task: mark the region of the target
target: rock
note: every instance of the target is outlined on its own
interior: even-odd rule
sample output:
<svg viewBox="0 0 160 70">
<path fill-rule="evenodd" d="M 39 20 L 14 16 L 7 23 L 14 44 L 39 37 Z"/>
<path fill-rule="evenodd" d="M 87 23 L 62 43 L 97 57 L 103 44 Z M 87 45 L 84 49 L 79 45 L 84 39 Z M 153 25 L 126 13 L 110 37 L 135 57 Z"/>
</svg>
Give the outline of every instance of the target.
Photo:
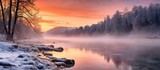
<svg viewBox="0 0 160 70">
<path fill-rule="evenodd" d="M 23 61 L 22 64 L 25 65 L 34 65 L 36 63 L 32 60 L 28 60 L 30 61 Z"/>
<path fill-rule="evenodd" d="M 52 63 L 53 62 L 57 61 L 57 57 L 51 56 L 47 56 L 50 60 L 51 58 Z"/>
<path fill-rule="evenodd" d="M 42 53 L 46 56 L 52 56 L 52 54 L 48 52 L 44 52 Z"/>
<path fill-rule="evenodd" d="M 22 65 L 22 70 L 38 70 L 35 66 L 31 65 Z"/>
<path fill-rule="evenodd" d="M 52 62 L 65 62 L 66 60 L 66 58 L 59 58 L 52 56 L 48 56 L 49 60 L 50 58 Z"/>
<path fill-rule="evenodd" d="M 28 54 L 21 54 L 17 57 L 19 58 L 30 57 L 30 55 Z"/>
<path fill-rule="evenodd" d="M 49 45 L 53 48 L 54 48 L 54 45 Z"/>
<path fill-rule="evenodd" d="M 36 46 L 37 49 L 41 51 L 52 51 L 54 48 L 47 46 L 41 45 L 43 46 Z"/>
<path fill-rule="evenodd" d="M 18 58 L 24 58 L 24 56 L 20 55 L 19 54 Z"/>
<path fill-rule="evenodd" d="M 75 65 L 75 61 L 71 59 L 67 59 L 64 63 L 66 64 L 66 67 L 71 67 Z"/>
<path fill-rule="evenodd" d="M 21 59 L 23 60 L 21 61 L 29 61 L 31 59 L 27 57 L 25 57 Z"/>
<path fill-rule="evenodd" d="M 62 60 L 58 62 L 56 62 L 54 63 L 58 66 L 63 66 L 67 68 L 69 68 L 75 65 L 75 61 L 71 59 L 65 59 L 67 60 L 63 61 Z M 61 61 L 62 61 L 62 62 L 61 63 Z"/>
<path fill-rule="evenodd" d="M 13 48 L 18 48 L 20 46 L 16 45 L 12 45 Z"/>
<path fill-rule="evenodd" d="M 0 61 L 0 66 L 16 66 L 14 65 L 9 62 L 4 61 Z"/>
<path fill-rule="evenodd" d="M 76 62 L 74 60 L 70 59 L 66 59 L 65 63 L 68 64 L 74 64 Z"/>
<path fill-rule="evenodd" d="M 37 67 L 39 69 L 44 69 L 45 66 L 42 64 L 38 64 Z"/>
<path fill-rule="evenodd" d="M 58 66 L 65 66 L 67 65 L 63 62 L 56 62 L 54 63 Z"/>
<path fill-rule="evenodd" d="M 53 56 L 48 56 L 48 58 L 50 58 L 53 63 L 54 61 L 57 66 L 64 66 L 69 68 L 70 67 L 74 66 L 75 65 L 75 61 L 71 59 L 61 58 L 57 58 Z"/>
<path fill-rule="evenodd" d="M 17 44 L 13 45 L 12 44 L 9 48 L 8 46 L 9 51 L 14 52 L 18 50 L 23 50 L 18 46 L 20 45 L 15 45 Z"/>
<path fill-rule="evenodd" d="M 36 48 L 33 48 L 31 49 L 35 52 L 36 52 L 40 51 Z"/>
<path fill-rule="evenodd" d="M 54 51 L 58 52 L 62 52 L 64 49 L 61 47 L 57 47 L 59 48 L 54 48 Z"/>
<path fill-rule="evenodd" d="M 57 58 L 53 61 L 52 59 L 53 62 L 64 62 L 68 59 L 64 58 Z"/>
</svg>

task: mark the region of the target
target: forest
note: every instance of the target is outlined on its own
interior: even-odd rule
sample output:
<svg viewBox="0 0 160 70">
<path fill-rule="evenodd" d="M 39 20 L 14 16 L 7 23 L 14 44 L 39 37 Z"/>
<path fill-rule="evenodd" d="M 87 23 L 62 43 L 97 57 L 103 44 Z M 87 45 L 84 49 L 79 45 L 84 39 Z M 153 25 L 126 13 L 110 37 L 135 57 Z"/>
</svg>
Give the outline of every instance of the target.
<svg viewBox="0 0 160 70">
<path fill-rule="evenodd" d="M 160 7 L 160 0 L 0 0 L 0 70 L 160 70 Z"/>
<path fill-rule="evenodd" d="M 151 4 L 147 7 L 139 6 L 134 6 L 130 12 L 126 7 L 125 10 L 123 12 L 117 11 L 116 12 L 113 16 L 106 16 L 106 18 L 102 21 L 99 22 L 95 24 L 78 27 L 73 29 L 69 28 L 62 30 L 61 31 L 61 32 L 56 33 L 56 32 L 51 30 L 47 32 L 48 34 L 53 35 L 65 35 L 69 36 L 76 35 L 121 35 L 134 34 L 138 34 L 155 35 L 159 35 L 160 31 L 159 32 L 160 22 L 160 4 Z"/>
</svg>

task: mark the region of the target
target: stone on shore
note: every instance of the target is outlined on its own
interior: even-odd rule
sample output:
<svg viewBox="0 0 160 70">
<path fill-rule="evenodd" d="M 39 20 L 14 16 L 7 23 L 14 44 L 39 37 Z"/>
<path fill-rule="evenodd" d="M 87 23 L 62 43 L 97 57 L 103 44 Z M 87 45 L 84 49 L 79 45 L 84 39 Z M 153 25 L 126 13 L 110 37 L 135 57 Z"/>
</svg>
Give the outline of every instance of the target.
<svg viewBox="0 0 160 70">
<path fill-rule="evenodd" d="M 25 70 L 38 70 L 37 67 L 36 67 L 32 65 L 22 65 L 22 69 Z"/>
<path fill-rule="evenodd" d="M 25 53 L 18 55 L 18 58 L 30 57 L 30 55 Z"/>
<path fill-rule="evenodd" d="M 41 64 L 38 64 L 37 67 L 39 69 L 44 69 L 45 65 Z"/>
<path fill-rule="evenodd" d="M 4 61 L 0 61 L 0 66 L 16 66 L 10 63 L 11 62 Z"/>
<path fill-rule="evenodd" d="M 67 68 L 74 66 L 75 65 L 75 61 L 72 59 L 60 58 L 59 58 L 52 56 L 48 56 L 48 58 L 58 66 L 60 66 L 69 67 Z"/>
<path fill-rule="evenodd" d="M 63 52 L 64 49 L 61 47 L 56 48 L 52 49 L 57 52 Z"/>
<path fill-rule="evenodd" d="M 37 45 L 39 46 L 35 46 L 38 50 L 43 51 L 51 51 L 55 49 L 49 46 L 43 45 Z"/>
<path fill-rule="evenodd" d="M 58 66 L 65 66 L 67 65 L 63 62 L 56 62 L 54 63 Z"/>
<path fill-rule="evenodd" d="M 43 54 L 46 56 L 52 56 L 52 54 L 48 52 L 44 51 Z"/>
</svg>

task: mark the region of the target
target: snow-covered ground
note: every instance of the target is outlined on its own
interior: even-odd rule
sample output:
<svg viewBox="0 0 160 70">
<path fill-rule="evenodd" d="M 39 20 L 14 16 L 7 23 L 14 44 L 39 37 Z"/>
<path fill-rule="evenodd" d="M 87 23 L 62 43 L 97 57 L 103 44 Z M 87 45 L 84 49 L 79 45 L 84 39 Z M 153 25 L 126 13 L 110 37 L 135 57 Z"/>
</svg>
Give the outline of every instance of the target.
<svg viewBox="0 0 160 70">
<path fill-rule="evenodd" d="M 12 43 L 0 42 L 0 70 L 57 70 L 58 68 L 55 64 L 48 61 L 40 58 L 38 57 L 38 53 L 31 50 L 34 49 L 26 46 L 20 46 Z"/>
<path fill-rule="evenodd" d="M 0 34 L 0 41 L 5 41 L 5 35 L 4 34 Z"/>
</svg>

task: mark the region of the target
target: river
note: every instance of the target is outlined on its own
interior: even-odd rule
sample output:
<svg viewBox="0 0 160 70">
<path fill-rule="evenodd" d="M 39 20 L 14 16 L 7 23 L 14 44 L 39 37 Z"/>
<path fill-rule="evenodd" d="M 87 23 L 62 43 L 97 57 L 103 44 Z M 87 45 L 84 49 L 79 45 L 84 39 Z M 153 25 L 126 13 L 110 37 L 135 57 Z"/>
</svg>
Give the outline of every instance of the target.
<svg viewBox="0 0 160 70">
<path fill-rule="evenodd" d="M 68 58 L 73 59 L 75 60 L 75 64 L 73 67 L 69 68 L 66 69 L 68 70 L 159 70 L 160 68 L 160 49 L 159 40 L 157 39 L 123 39 L 113 40 L 112 38 L 112 41 L 104 40 L 99 40 L 97 39 L 93 41 L 93 40 L 79 39 L 75 40 L 77 39 L 72 40 L 68 39 L 62 40 L 62 39 L 60 40 L 56 40 L 59 42 L 54 44 L 57 47 L 63 47 L 64 49 L 64 51 L 60 53 L 58 52 L 49 52 L 52 53 L 54 57 L 55 56 L 61 58 Z M 55 40 L 54 38 L 54 40 L 53 43 Z"/>
</svg>

